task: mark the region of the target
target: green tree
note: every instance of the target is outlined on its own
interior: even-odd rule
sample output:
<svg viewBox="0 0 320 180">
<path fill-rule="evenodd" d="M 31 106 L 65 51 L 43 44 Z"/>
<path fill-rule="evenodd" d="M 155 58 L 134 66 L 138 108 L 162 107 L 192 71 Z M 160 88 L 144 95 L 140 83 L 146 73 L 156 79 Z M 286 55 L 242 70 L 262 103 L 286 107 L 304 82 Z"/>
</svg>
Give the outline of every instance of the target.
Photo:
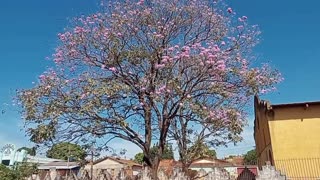
<svg viewBox="0 0 320 180">
<path fill-rule="evenodd" d="M 162 154 L 161 159 L 174 159 L 174 153 L 171 145 L 166 144 L 164 150 Z M 155 145 L 150 149 L 151 153 L 151 159 L 153 160 L 157 155 L 159 151 L 159 149 L 158 145 Z"/>
<path fill-rule="evenodd" d="M 18 178 L 18 176 L 14 170 L 10 169 L 4 165 L 2 164 L 0 164 L 0 174 L 1 180 L 17 180 Z"/>
<path fill-rule="evenodd" d="M 52 146 L 47 152 L 47 157 L 52 158 L 67 160 L 69 159 L 71 162 L 72 160 L 79 161 L 84 160 L 84 159 L 86 156 L 86 152 L 80 145 L 74 144 L 67 142 L 62 142 Z"/>
<path fill-rule="evenodd" d="M 9 168 L 1 164 L 0 165 L 0 179 L 3 180 L 25 180 L 25 178 L 29 177 L 33 174 L 37 172 L 37 164 L 30 163 L 24 162 L 23 162 L 15 164 L 12 168 Z"/>
<path fill-rule="evenodd" d="M 209 149 L 207 152 L 207 157 L 216 159 L 216 151 L 212 149 Z"/>
<path fill-rule="evenodd" d="M 189 149 L 189 156 L 191 157 L 191 161 L 201 158 L 216 158 L 216 151 L 209 148 L 209 146 L 202 142 L 197 142 L 199 143 L 194 143 Z"/>
<path fill-rule="evenodd" d="M 173 149 L 171 145 L 166 145 L 163 153 L 161 159 L 174 159 L 174 154 Z M 140 152 L 141 153 L 137 153 L 134 158 L 134 161 L 138 163 L 142 164 L 144 160 L 144 154 Z M 151 160 L 152 160 L 156 157 L 158 152 L 158 149 L 157 145 L 155 145 L 150 149 L 151 153 Z"/>
<path fill-rule="evenodd" d="M 14 167 L 14 170 L 15 174 L 19 177 L 16 179 L 23 180 L 27 177 L 29 177 L 33 174 L 37 172 L 37 169 L 38 165 L 34 163 L 22 162 L 21 163 L 17 163 Z"/>
<path fill-rule="evenodd" d="M 17 151 L 25 150 L 27 153 L 28 154 L 32 156 L 35 156 L 36 154 L 36 147 L 29 148 L 27 147 L 21 147 L 23 148 L 19 148 Z"/>
<path fill-rule="evenodd" d="M 257 154 L 255 149 L 248 151 L 244 156 L 244 163 L 248 165 L 256 165 L 257 163 Z"/>
<path fill-rule="evenodd" d="M 141 151 L 140 153 L 137 153 L 134 157 L 134 161 L 140 164 L 142 164 L 143 163 L 144 155 Z"/>
</svg>

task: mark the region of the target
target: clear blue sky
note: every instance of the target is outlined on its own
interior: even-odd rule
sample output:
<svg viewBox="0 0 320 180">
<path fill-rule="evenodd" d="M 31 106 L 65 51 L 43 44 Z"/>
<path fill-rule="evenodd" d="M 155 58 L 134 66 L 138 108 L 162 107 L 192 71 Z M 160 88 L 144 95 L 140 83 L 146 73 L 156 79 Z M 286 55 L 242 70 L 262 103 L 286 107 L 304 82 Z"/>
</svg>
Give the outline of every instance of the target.
<svg viewBox="0 0 320 180">
<path fill-rule="evenodd" d="M 36 0 L 1 0 L 0 5 L 0 84 L 0 109 L 6 110 L 4 114 L 0 113 L 0 147 L 9 142 L 14 143 L 18 146 L 30 145 L 21 130 L 22 121 L 16 107 L 11 106 L 11 101 L 16 89 L 32 87 L 32 82 L 36 80 L 37 76 L 45 70 L 50 63 L 44 60 L 46 56 L 50 56 L 56 44 L 56 35 L 68 25 L 68 18 L 96 11 L 100 0 L 56 0 L 52 1 Z M 319 16 L 320 1 L 316 0 L 297 1 L 293 0 L 289 2 L 274 0 L 263 1 L 251 0 L 227 0 L 228 4 L 236 11 L 239 16 L 246 15 L 251 24 L 258 24 L 262 31 L 262 40 L 259 46 L 255 49 L 255 53 L 259 55 L 261 61 L 268 62 L 281 71 L 285 79 L 283 83 L 278 86 L 278 91 L 264 97 L 274 103 L 284 103 L 304 101 L 319 101 L 320 97 L 318 92 L 320 72 L 318 69 L 320 65 L 320 37 L 318 33 L 320 29 Z M 227 154 L 240 154 L 253 147 L 254 143 L 252 136 L 252 117 L 244 133 L 245 140 L 237 146 L 218 150 L 218 155 L 223 156 Z M 128 152 L 128 157 L 134 154 Z M 117 146 L 122 143 L 116 142 Z"/>
</svg>

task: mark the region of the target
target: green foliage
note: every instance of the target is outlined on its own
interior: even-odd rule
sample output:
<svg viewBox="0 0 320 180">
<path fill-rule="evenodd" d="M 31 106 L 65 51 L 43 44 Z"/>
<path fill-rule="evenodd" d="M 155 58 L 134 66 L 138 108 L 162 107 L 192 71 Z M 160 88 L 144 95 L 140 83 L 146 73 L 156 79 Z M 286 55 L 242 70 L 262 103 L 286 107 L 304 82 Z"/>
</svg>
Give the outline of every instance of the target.
<svg viewBox="0 0 320 180">
<path fill-rule="evenodd" d="M 81 146 L 67 142 L 63 142 L 53 145 L 47 152 L 47 157 L 52 158 L 67 160 L 72 160 L 79 161 L 84 160 L 84 159 L 86 156 L 86 152 Z"/>
<path fill-rule="evenodd" d="M 8 168 L 2 164 L 0 164 L 0 174 L 1 180 L 16 180 L 18 177 L 16 173 L 15 174 L 14 170 Z"/>
<path fill-rule="evenodd" d="M 164 151 L 161 157 L 161 159 L 174 159 L 174 155 L 173 150 L 171 145 L 166 145 L 164 149 Z M 158 147 L 159 146 L 155 145 L 150 149 L 151 153 L 151 160 L 153 160 L 157 155 L 158 151 Z"/>
<path fill-rule="evenodd" d="M 33 174 L 37 172 L 37 164 L 30 163 L 24 162 L 20 163 L 19 163 L 15 165 L 15 169 L 14 170 L 17 175 L 18 175 L 18 179 L 22 179 L 21 180 L 25 178 L 25 177 L 29 177 Z"/>
<path fill-rule="evenodd" d="M 19 148 L 18 151 L 25 150 L 27 153 L 28 154 L 32 156 L 35 156 L 36 154 L 36 148 L 34 147 L 30 148 L 26 147 L 21 147 L 23 148 Z"/>
<path fill-rule="evenodd" d="M 257 163 L 257 157 L 256 150 L 255 149 L 248 151 L 244 156 L 244 163 L 248 165 L 256 165 Z"/>
<path fill-rule="evenodd" d="M 215 160 L 216 156 L 216 151 L 212 149 L 209 149 L 207 152 L 207 156 L 211 158 L 214 158 Z"/>
<path fill-rule="evenodd" d="M 189 148 L 189 150 L 188 154 L 192 157 L 191 161 L 196 160 L 194 159 L 207 158 L 216 158 L 216 151 L 211 149 L 209 149 L 208 145 L 202 142 L 198 142 Z"/>
<path fill-rule="evenodd" d="M 232 158 L 236 157 L 236 155 L 230 155 L 226 158 Z"/>
<path fill-rule="evenodd" d="M 23 162 L 15 165 L 12 169 L 0 164 L 0 174 L 1 180 L 23 180 L 28 177 L 37 172 L 37 165 L 35 164 Z"/>
<path fill-rule="evenodd" d="M 134 161 L 137 163 L 142 164 L 143 162 L 143 160 L 144 154 L 140 152 L 141 153 L 137 153 L 134 157 Z"/>
<path fill-rule="evenodd" d="M 161 159 L 174 159 L 174 153 L 171 145 L 166 145 L 163 153 L 161 157 Z M 153 161 L 156 156 L 158 152 L 158 147 L 157 145 L 153 145 L 155 146 L 151 147 L 150 152 L 151 150 L 151 155 L 150 159 Z M 143 162 L 144 154 L 140 152 L 141 153 L 137 153 L 134 158 L 134 161 L 140 164 L 144 163 Z"/>
</svg>

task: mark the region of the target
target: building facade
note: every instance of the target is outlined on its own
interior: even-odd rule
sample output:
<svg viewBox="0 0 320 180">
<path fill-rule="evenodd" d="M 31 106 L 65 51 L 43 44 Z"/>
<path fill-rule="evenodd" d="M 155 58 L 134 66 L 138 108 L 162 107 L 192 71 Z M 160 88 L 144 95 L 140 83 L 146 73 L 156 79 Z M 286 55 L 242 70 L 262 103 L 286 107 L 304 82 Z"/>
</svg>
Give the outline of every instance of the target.
<svg viewBox="0 0 320 180">
<path fill-rule="evenodd" d="M 86 164 L 84 168 L 85 171 L 89 172 L 93 171 L 92 173 L 94 177 L 97 177 L 101 171 L 106 172 L 107 172 L 113 177 L 114 177 L 118 176 L 121 170 L 125 170 L 127 176 L 133 177 L 139 174 L 142 170 L 142 165 L 136 163 L 130 160 L 123 159 L 112 157 L 107 157 L 109 156 L 102 158 L 101 158 L 95 161 L 91 164 L 91 163 Z"/>
<path fill-rule="evenodd" d="M 38 168 L 39 172 L 38 170 L 39 179 L 48 179 L 49 177 L 52 179 L 58 178 L 61 177 L 67 178 L 68 177 L 73 177 L 74 175 L 78 177 L 81 175 L 80 172 L 80 164 L 77 162 L 50 162 L 48 163 L 39 165 Z"/>
<path fill-rule="evenodd" d="M 294 178 L 298 177 L 307 178 L 320 178 L 320 102 L 309 102 L 286 104 L 280 104 L 272 105 L 270 102 L 261 100 L 257 97 L 255 97 L 254 104 L 255 117 L 254 126 L 254 136 L 256 144 L 256 149 L 258 157 L 258 166 L 260 167 L 268 161 L 279 170 L 289 178 Z"/>
<path fill-rule="evenodd" d="M 25 150 L 17 151 L 16 146 L 13 144 L 6 144 L 1 148 L 0 155 L 0 160 L 1 164 L 8 166 L 12 166 L 16 164 L 14 163 L 20 162 L 24 162 L 22 161 L 26 158 L 27 154 Z"/>
</svg>

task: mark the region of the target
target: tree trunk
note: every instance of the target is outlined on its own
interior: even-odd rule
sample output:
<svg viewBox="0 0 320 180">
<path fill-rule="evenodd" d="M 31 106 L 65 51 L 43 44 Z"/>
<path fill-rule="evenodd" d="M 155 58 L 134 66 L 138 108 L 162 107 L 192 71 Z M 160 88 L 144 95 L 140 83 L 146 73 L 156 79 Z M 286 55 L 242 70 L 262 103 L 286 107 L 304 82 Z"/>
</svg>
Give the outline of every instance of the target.
<svg viewBox="0 0 320 180">
<path fill-rule="evenodd" d="M 160 162 L 159 157 L 155 157 L 152 161 L 150 158 L 151 157 L 150 154 L 146 154 L 146 152 L 144 155 L 144 159 L 143 160 L 145 164 L 145 168 L 149 168 L 150 173 L 151 173 L 150 175 L 152 179 L 153 180 L 158 180 L 158 172 L 159 164 Z"/>
<path fill-rule="evenodd" d="M 152 180 L 158 180 L 158 172 L 159 164 L 160 162 L 158 157 L 157 156 L 153 162 L 153 166 L 151 170 L 151 176 Z"/>
</svg>

